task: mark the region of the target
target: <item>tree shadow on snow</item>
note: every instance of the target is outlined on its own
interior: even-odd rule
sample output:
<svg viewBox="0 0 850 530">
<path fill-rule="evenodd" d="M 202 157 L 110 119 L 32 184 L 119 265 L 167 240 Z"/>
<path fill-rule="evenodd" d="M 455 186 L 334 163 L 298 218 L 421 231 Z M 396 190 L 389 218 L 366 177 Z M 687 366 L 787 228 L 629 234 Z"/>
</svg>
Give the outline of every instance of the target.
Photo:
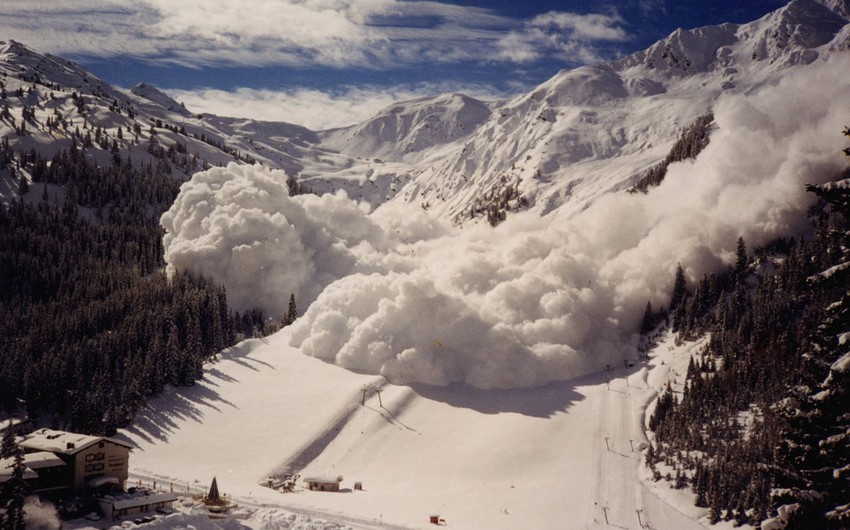
<svg viewBox="0 0 850 530">
<path fill-rule="evenodd" d="M 116 438 L 131 441 L 130 437 L 136 437 L 148 443 L 152 443 L 156 441 L 167 442 L 168 436 L 179 428 L 179 424 L 189 419 L 200 423 L 204 421 L 205 412 L 211 411 L 221 412 L 220 404 L 236 408 L 235 404 L 222 398 L 219 393 L 202 383 L 189 387 L 176 387 L 145 407 L 137 413 L 132 424 L 117 434 Z"/>
<path fill-rule="evenodd" d="M 270 364 L 250 356 L 256 349 L 262 345 L 269 345 L 267 338 L 260 338 L 258 339 L 248 339 L 223 350 L 217 354 L 213 362 L 219 362 L 223 360 L 228 360 L 242 366 L 257 371 L 261 371 L 256 367 L 249 363 L 254 363 L 266 368 L 275 368 Z"/>
</svg>

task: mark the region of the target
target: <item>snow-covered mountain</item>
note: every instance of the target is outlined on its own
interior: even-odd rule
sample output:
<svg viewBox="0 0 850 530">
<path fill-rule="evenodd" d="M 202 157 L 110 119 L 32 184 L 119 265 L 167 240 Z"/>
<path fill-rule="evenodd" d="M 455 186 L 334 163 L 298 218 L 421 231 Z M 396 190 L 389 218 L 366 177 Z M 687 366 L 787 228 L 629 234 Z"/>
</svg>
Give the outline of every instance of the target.
<svg viewBox="0 0 850 530">
<path fill-rule="evenodd" d="M 179 103 L 172 98 L 155 87 L 142 82 L 130 88 L 130 93 L 155 103 L 168 111 L 174 112 L 189 117 L 190 113 L 182 103 Z"/>
<path fill-rule="evenodd" d="M 316 232 L 344 238 L 316 240 L 298 224 L 296 249 L 333 253 L 350 245 L 328 269 L 308 265 L 316 256 L 304 254 L 304 274 L 297 278 L 283 270 L 276 277 L 265 264 L 256 264 L 274 284 L 265 291 L 295 293 L 308 306 L 327 285 L 350 274 L 422 269 L 411 257 L 422 254 L 422 248 L 403 248 L 442 233 L 407 224 L 380 235 L 372 220 L 353 220 L 354 211 L 330 195 L 341 189 L 365 211 L 405 212 L 408 220 L 425 210 L 430 218 L 465 226 L 487 218 L 495 224 L 519 209 L 564 223 L 610 193 L 630 188 L 644 171 L 665 158 L 683 127 L 725 103 L 723 130 L 780 130 L 786 140 L 774 139 L 772 147 L 795 136 L 789 124 L 752 117 L 753 123 L 739 123 L 759 101 L 745 99 L 815 64 L 827 64 L 813 76 L 842 67 L 828 65 L 847 55 L 847 1 L 796 0 L 755 22 L 677 31 L 647 49 L 615 61 L 560 72 L 531 91 L 502 102 L 484 103 L 463 95 L 449 94 L 394 104 L 367 121 L 346 128 L 316 132 L 296 125 L 195 114 L 157 89 L 142 83 L 128 91 L 109 86 L 76 64 L 36 52 L 17 42 L 6 42 L 0 48 L 0 65 L 6 97 L 0 133 L 17 153 L 36 151 L 45 159 L 75 144 L 85 144 L 87 156 L 101 164 L 134 163 L 186 180 L 197 171 L 234 162 L 257 162 L 286 173 L 245 172 L 240 184 L 250 188 L 269 178 L 281 180 L 292 178 L 324 198 L 309 209 L 341 208 L 338 218 Z M 519 327 L 510 330 L 518 348 L 536 348 L 573 338 L 586 351 L 585 337 L 618 334 L 624 341 L 638 317 L 632 306 L 649 300 L 664 305 L 667 280 L 654 280 L 637 299 L 613 294 L 616 319 L 595 319 L 563 337 L 524 337 Z M 0 170 L 0 194 L 9 199 L 34 169 L 23 163 L 13 179 L 11 168 Z M 476 280 L 465 285 L 437 284 L 459 290 L 449 297 L 478 307 L 495 301 L 482 299 Z M 516 326 L 525 319 L 562 319 L 552 305 L 531 310 L 516 307 Z M 654 256 L 669 274 L 677 261 L 693 262 L 692 275 L 705 272 L 695 252 L 690 256 Z M 361 253 L 365 244 L 383 253 L 392 248 L 404 255 L 391 267 Z M 700 242 L 724 258 L 735 238 L 707 234 L 712 243 Z M 603 265 L 610 251 L 599 245 L 580 251 Z M 791 221 L 785 220 L 754 236 L 758 240 L 778 235 Z M 194 260 L 192 266 L 226 284 L 226 276 Z M 275 315 L 286 302 L 255 300 L 261 308 Z M 266 214 L 272 227 L 281 204 L 269 204 Z M 510 386 L 506 379 L 486 377 L 482 385 Z M 433 381 L 467 377 L 436 372 Z M 296 218 L 320 219 L 320 215 L 304 210 Z M 547 241 L 560 252 L 572 242 Z M 488 329 L 499 320 L 482 313 Z M 513 274 L 540 274 L 510 266 Z M 504 337 L 493 335 L 493 346 L 506 344 Z M 400 297 L 404 288 L 383 286 Z M 614 293 L 618 289 L 613 272 L 609 280 Z M 819 109 L 825 103 L 812 99 L 810 107 Z M 468 273 L 465 265 L 460 264 L 456 276 Z M 233 200 L 221 194 L 209 201 Z M 568 297 L 574 304 L 583 299 L 576 294 Z M 549 289 L 564 287 L 557 281 Z"/>
<path fill-rule="evenodd" d="M 433 210 L 460 222 L 475 200 L 505 177 L 521 182 L 519 188 L 534 209 L 544 213 L 563 207 L 578 212 L 605 192 L 629 187 L 636 175 L 666 154 L 680 129 L 711 109 L 715 100 L 723 93 L 746 93 L 780 78 L 786 70 L 828 58 L 833 52 L 847 47 L 847 2 L 820 3 L 813 0 L 796 0 L 755 22 L 740 25 L 730 24 L 675 32 L 647 49 L 613 62 L 561 72 L 531 91 L 494 108 L 492 117 L 452 151 L 422 170 L 397 200 L 430 205 Z"/>
<path fill-rule="evenodd" d="M 448 94 L 436 97 L 423 98 L 391 106 L 365 122 L 350 127 L 328 131 L 321 135 L 323 145 L 344 152 L 367 157 L 377 157 L 394 160 L 410 159 L 410 153 L 419 154 L 433 148 L 456 142 L 472 133 L 491 116 L 491 110 L 485 103 L 460 94 Z"/>
<path fill-rule="evenodd" d="M 839 133 L 848 113 L 848 0 L 796 0 L 756 22 L 677 31 L 651 47 L 616 61 L 560 72 L 533 90 L 506 101 L 485 103 L 457 94 L 396 103 L 365 122 L 333 131 L 312 131 L 295 125 L 194 114 L 154 87 L 139 86 L 127 92 L 110 86 L 78 66 L 9 41 L 0 47 L 3 97 L 0 134 L 17 154 L 38 151 L 45 159 L 91 135 L 85 154 L 100 164 L 131 163 L 191 181 L 163 219 L 168 264 L 201 273 L 239 292 L 239 301 L 277 308 L 294 292 L 303 312 L 293 327 L 264 341 L 247 341 L 216 356 L 199 385 L 165 392 L 121 434 L 135 444 L 133 479 L 199 491 L 214 474 L 244 508 L 234 516 L 252 528 L 317 528 L 308 519 L 331 512 L 338 524 L 359 527 L 428 527 L 427 516 L 439 514 L 457 528 L 606 527 L 699 528 L 706 511 L 687 507 L 692 499 L 641 479 L 636 472 L 646 446 L 646 410 L 666 383 L 683 392 L 682 375 L 701 345 L 667 337 L 636 366 L 636 330 L 647 300 L 656 308 L 668 305 L 674 271 L 679 263 L 690 280 L 727 267 L 739 236 L 753 246 L 800 231 L 807 207 L 803 182 L 828 180 L 843 170 Z M 683 127 L 710 110 L 718 115 L 714 137 L 698 160 L 672 165 L 666 181 L 647 195 L 618 193 L 667 155 Z M 257 484 L 288 470 L 362 480 L 366 491 L 339 495 L 281 494 Z M 0 196 L 10 200 L 35 169 L 0 169 Z M 492 230 L 474 219 L 497 200 L 508 220 Z M 288 174 L 320 195 L 289 196 L 282 184 Z M 300 513 L 300 523 L 277 511 L 281 504 Z M 234 164 L 254 161 L 286 172 Z M 195 520 L 171 520 L 172 526 L 204 525 Z M 360 205 L 334 193 L 342 189 Z"/>
<path fill-rule="evenodd" d="M 101 164 L 134 163 L 186 180 L 200 170 L 232 163 L 258 162 L 286 173 L 242 172 L 229 189 L 252 188 L 293 178 L 323 198 L 303 200 L 292 222 L 279 217 L 283 204 L 265 204 L 263 214 L 272 233 L 294 229 L 286 259 L 264 255 L 251 258 L 264 280 L 236 278 L 237 270 L 213 270 L 211 263 L 229 264 L 233 249 L 202 246 L 217 257 L 201 263 L 196 252 L 179 263 L 226 285 L 257 288 L 240 296 L 273 315 L 285 309 L 286 299 L 268 300 L 267 293 L 293 293 L 308 307 L 333 281 L 356 282 L 359 274 L 395 273 L 381 278 L 385 296 L 402 297 L 407 290 L 395 281 L 425 283 L 435 304 L 446 295 L 447 321 L 469 314 L 493 334 L 485 341 L 467 345 L 463 327 L 432 334 L 457 334 L 463 355 L 489 344 L 510 359 L 514 347 L 540 361 L 545 348 L 569 346 L 585 353 L 598 348 L 606 354 L 563 373 L 592 370 L 613 355 L 610 336 L 626 345 L 647 298 L 658 306 L 666 304 L 669 280 L 631 271 L 642 278 L 633 294 L 622 295 L 619 273 L 605 263 L 618 253 L 627 253 L 626 239 L 598 233 L 599 241 L 581 242 L 553 237 L 536 250 L 548 259 L 584 257 L 598 269 L 592 276 L 610 287 L 609 318 L 594 318 L 580 324 L 563 315 L 595 310 L 598 300 L 579 311 L 584 274 L 539 283 L 532 264 L 508 254 L 486 257 L 489 267 L 504 266 L 499 278 L 440 281 L 455 261 L 455 278 L 467 277 L 474 269 L 450 256 L 440 256 L 444 270 L 431 270 L 425 279 L 403 276 L 434 265 L 423 253 L 439 253 L 435 238 L 445 233 L 417 216 L 460 225 L 473 225 L 486 218 L 495 224 L 521 209 L 563 225 L 601 199 L 631 187 L 644 172 L 665 158 L 684 127 L 719 106 L 724 109 L 718 129 L 727 137 L 716 150 L 757 149 L 755 138 L 744 144 L 727 136 L 757 130 L 772 141 L 764 150 L 793 141 L 796 129 L 772 108 L 757 111 L 772 114 L 769 121 L 751 109 L 770 104 L 770 97 L 753 95 L 795 76 L 818 75 L 844 68 L 831 65 L 847 54 L 847 1 L 795 0 L 755 22 L 677 31 L 647 49 L 615 61 L 560 72 L 531 91 L 506 101 L 485 103 L 462 95 L 450 94 L 394 104 L 367 121 L 344 128 L 317 132 L 296 125 L 194 114 L 156 88 L 141 83 L 127 92 L 110 86 L 73 63 L 44 55 L 13 41 L 0 46 L 0 66 L 6 95 L 0 133 L 17 153 L 36 151 L 46 159 L 74 144 L 86 144 L 86 155 Z M 731 215 L 718 216 L 724 227 L 710 229 L 692 250 L 680 244 L 677 256 L 668 242 L 646 260 L 668 275 L 682 261 L 694 276 L 711 270 L 731 254 L 738 234 L 762 243 L 799 223 L 767 204 L 772 221 L 752 235 L 748 226 L 729 227 Z M 647 208 L 625 230 L 612 215 L 595 223 L 615 223 L 609 230 L 647 238 L 661 224 L 659 206 L 634 201 L 617 208 Z M 825 101 L 793 85 L 778 90 L 780 106 L 793 91 L 801 112 L 812 109 L 812 128 L 822 127 Z M 241 238 L 250 232 L 232 212 L 234 199 L 217 187 L 216 196 L 206 198 L 227 215 L 213 226 L 228 226 Z M 561 376 L 541 365 L 522 384 L 501 373 L 484 376 L 477 384 L 490 387 L 532 384 Z M 14 179 L 10 168 L 0 170 L 0 194 L 9 199 L 34 169 L 23 163 Z M 426 377 L 428 381 L 468 380 L 475 364 L 463 368 L 443 366 Z M 333 193 L 342 190 L 365 211 L 386 215 L 364 220 Z M 278 236 L 262 244 L 219 237 L 215 241 L 275 250 L 284 239 Z M 480 243 L 493 252 L 517 235 L 493 236 L 482 232 Z M 169 240 L 187 250 L 195 244 L 181 233 L 179 224 L 168 224 Z M 495 287 L 513 282 L 532 282 L 519 292 L 538 293 L 527 300 Z M 355 369 L 384 370 L 377 356 L 349 361 Z M 543 292 L 565 290 L 564 306 L 540 302 Z M 491 307 L 510 308 L 511 328 L 507 331 Z M 713 154 L 700 171 L 712 173 L 727 155 Z M 701 207 L 719 209 L 724 205 L 706 190 Z M 172 212 L 168 222 L 199 217 L 202 212 Z M 417 336 L 415 351 L 424 351 L 436 337 Z M 761 178 L 779 178 L 782 167 L 763 167 Z M 337 257 L 325 266 L 309 265 L 324 252 Z M 290 262 L 303 251 L 301 273 L 294 275 Z M 303 223 L 324 218 L 331 224 L 317 228 Z M 580 223 L 573 230 L 588 234 L 599 230 Z M 391 219 L 392 228 L 374 226 L 377 218 Z M 343 341 L 320 355 L 335 357 Z M 468 241 L 450 241 L 447 246 L 476 246 Z M 226 175 L 203 176 L 220 185 Z M 799 197 L 770 199 L 792 205 Z M 313 314 L 314 326 L 329 322 Z M 179 201 L 180 206 L 191 210 L 193 201 Z M 388 347 L 406 350 L 406 341 Z M 800 170 L 791 179 L 809 178 Z"/>
<path fill-rule="evenodd" d="M 163 122 L 158 138 L 164 147 L 182 142 L 201 165 L 219 165 L 236 160 L 256 161 L 283 169 L 319 194 L 343 189 L 351 197 L 376 207 L 388 201 L 419 206 L 458 224 L 467 223 L 489 198 L 510 185 L 517 191 L 513 208 L 529 208 L 544 214 L 563 208 L 576 213 L 605 193 L 629 187 L 642 171 L 664 158 L 682 128 L 710 110 L 721 93 L 746 93 L 782 77 L 785 71 L 839 54 L 849 46 L 848 5 L 845 0 L 796 0 L 757 21 L 678 31 L 646 49 L 612 62 L 563 71 L 531 91 L 503 102 L 482 102 L 463 95 L 449 94 L 394 104 L 364 122 L 340 129 L 316 132 L 294 125 L 196 115 L 156 88 L 142 82 L 127 92 L 112 87 L 76 64 L 34 51 L 19 43 L 7 42 L 0 50 L 0 67 L 6 74 L 6 92 L 32 87 L 37 94 L 31 102 L 7 99 L 13 116 L 27 103 L 35 109 L 34 124 L 42 124 L 57 111 L 77 124 L 103 128 L 107 137 L 114 137 L 118 128 L 131 129 L 136 122 L 143 125 L 133 142 L 149 141 L 150 123 Z M 49 152 L 62 139 L 30 127 L 31 139 L 9 137 L 13 144 L 44 146 Z M 93 108 L 76 117 L 69 100 L 71 91 L 79 91 Z M 147 159 L 145 151 L 126 139 L 118 145 L 139 161 Z M 134 118 L 107 110 L 111 107 L 134 110 Z M 8 137 L 13 128 L 7 125 L 2 134 Z"/>
</svg>

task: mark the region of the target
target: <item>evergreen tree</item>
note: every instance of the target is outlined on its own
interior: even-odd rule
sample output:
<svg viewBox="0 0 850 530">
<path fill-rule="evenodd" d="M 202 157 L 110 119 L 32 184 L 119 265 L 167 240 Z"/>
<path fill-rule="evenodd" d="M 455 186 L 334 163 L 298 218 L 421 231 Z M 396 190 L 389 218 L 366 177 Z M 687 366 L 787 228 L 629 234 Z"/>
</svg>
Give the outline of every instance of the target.
<svg viewBox="0 0 850 530">
<path fill-rule="evenodd" d="M 295 297 L 292 293 L 289 300 L 288 308 L 287 312 L 284 318 L 283 326 L 287 326 L 295 322 L 298 316 Z"/>
<path fill-rule="evenodd" d="M 656 324 L 655 317 L 651 304 L 648 300 L 642 321 L 640 333 L 641 332 L 642 335 L 646 335 L 654 329 Z"/>
<path fill-rule="evenodd" d="M 0 499 L 4 500 L 4 508 L 5 512 L 0 520 L 0 528 L 11 530 L 23 530 L 26 526 L 24 519 L 24 509 L 26 490 L 24 479 L 25 466 L 23 462 L 23 451 L 15 441 L 14 428 L 10 426 L 3 432 L 2 446 L 0 450 L 0 459 L 13 459 L 12 474 L 9 480 L 0 485 Z"/>
<path fill-rule="evenodd" d="M 674 327 L 683 338 L 712 334 L 705 351 L 689 364 L 681 402 L 668 390 L 660 395 L 648 426 L 655 431 L 651 467 L 660 461 L 674 469 L 679 485 L 689 479 L 679 471 L 683 465 L 693 470 L 689 481 L 699 505 L 709 508 L 710 522 L 734 519 L 737 524 L 757 524 L 783 504 L 796 504 L 800 508 L 791 515 L 787 528 L 841 529 L 850 527 L 850 479 L 850 365 L 845 342 L 850 331 L 850 268 L 850 186 L 834 185 L 807 188 L 823 199 L 812 211 L 811 237 L 779 242 L 755 253 L 781 252 L 781 265 L 775 274 L 765 271 L 754 278 L 751 285 L 742 285 L 754 258 L 748 254 L 742 237 L 737 241 L 736 260 L 725 278 L 704 277 L 691 296 L 685 287 L 683 275 L 677 270 L 673 299 L 675 303 Z M 743 411 L 752 419 L 746 430 L 738 421 Z"/>
<path fill-rule="evenodd" d="M 676 270 L 673 289 L 671 297 L 670 308 L 671 312 L 679 308 L 687 293 L 687 288 L 683 268 L 679 263 Z"/>
<path fill-rule="evenodd" d="M 737 241 L 736 250 L 736 260 L 734 272 L 736 281 L 740 282 L 746 275 L 749 260 L 745 243 L 743 237 L 739 237 Z"/>
</svg>

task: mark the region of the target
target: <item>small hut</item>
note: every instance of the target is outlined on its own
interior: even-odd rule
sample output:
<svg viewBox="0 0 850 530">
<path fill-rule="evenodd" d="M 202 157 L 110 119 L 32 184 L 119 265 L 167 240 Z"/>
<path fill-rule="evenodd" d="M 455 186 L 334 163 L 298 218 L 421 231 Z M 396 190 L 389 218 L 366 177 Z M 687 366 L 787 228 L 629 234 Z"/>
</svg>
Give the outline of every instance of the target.
<svg viewBox="0 0 850 530">
<path fill-rule="evenodd" d="M 307 484 L 307 488 L 312 491 L 332 491 L 336 492 L 340 491 L 339 484 L 344 479 L 340 476 L 335 478 L 329 477 L 320 477 L 307 477 L 303 479 Z"/>
</svg>

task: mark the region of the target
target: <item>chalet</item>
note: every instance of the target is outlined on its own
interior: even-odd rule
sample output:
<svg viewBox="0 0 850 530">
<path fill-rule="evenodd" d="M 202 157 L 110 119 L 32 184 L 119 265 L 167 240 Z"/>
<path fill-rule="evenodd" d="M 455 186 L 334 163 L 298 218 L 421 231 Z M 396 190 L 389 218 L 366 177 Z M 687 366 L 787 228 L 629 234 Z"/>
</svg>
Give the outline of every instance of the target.
<svg viewBox="0 0 850 530">
<path fill-rule="evenodd" d="M 339 485 L 342 480 L 342 477 L 330 478 L 332 477 L 308 477 L 303 480 L 307 484 L 307 488 L 312 491 L 333 491 L 337 492 L 340 490 Z"/>
<path fill-rule="evenodd" d="M 31 484 L 34 493 L 62 492 L 76 494 L 87 489 L 123 489 L 128 476 L 130 444 L 111 438 L 78 434 L 48 429 L 39 429 L 20 438 L 19 445 L 25 452 L 24 458 L 26 466 L 37 474 L 39 478 Z"/>
</svg>

